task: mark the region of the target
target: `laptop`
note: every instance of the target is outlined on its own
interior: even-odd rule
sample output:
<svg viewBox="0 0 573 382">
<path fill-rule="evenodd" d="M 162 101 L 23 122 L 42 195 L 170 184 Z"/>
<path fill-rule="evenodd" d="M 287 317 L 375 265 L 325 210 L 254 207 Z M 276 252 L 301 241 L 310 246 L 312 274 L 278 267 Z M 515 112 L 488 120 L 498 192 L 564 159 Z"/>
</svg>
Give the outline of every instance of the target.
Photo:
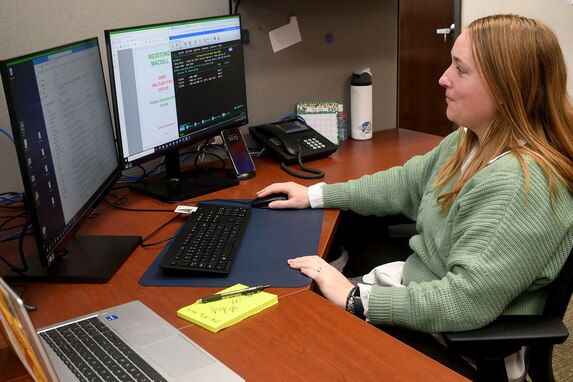
<svg viewBox="0 0 573 382">
<path fill-rule="evenodd" d="M 104 376 L 101 380 L 118 381 L 125 380 L 134 381 L 245 381 L 242 378 L 139 301 L 134 301 L 36 330 L 33 325 L 22 301 L 12 289 L 0 277 L 0 331 L 33 378 L 38 381 L 77 381 L 100 380 L 94 377 L 95 372 L 101 372 Z M 126 377 L 129 372 L 134 376 Z"/>
</svg>

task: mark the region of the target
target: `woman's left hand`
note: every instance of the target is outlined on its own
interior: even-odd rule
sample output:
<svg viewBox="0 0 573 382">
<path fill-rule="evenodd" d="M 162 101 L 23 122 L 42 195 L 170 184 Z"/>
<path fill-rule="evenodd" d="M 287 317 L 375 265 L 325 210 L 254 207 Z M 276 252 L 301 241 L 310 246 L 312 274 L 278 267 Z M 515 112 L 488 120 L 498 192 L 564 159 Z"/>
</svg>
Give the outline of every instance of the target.
<svg viewBox="0 0 573 382">
<path fill-rule="evenodd" d="M 345 276 L 319 256 L 305 256 L 287 260 L 291 268 L 298 269 L 304 274 L 313 279 L 316 283 L 324 296 L 333 303 L 345 309 L 348 294 L 354 286 Z"/>
</svg>

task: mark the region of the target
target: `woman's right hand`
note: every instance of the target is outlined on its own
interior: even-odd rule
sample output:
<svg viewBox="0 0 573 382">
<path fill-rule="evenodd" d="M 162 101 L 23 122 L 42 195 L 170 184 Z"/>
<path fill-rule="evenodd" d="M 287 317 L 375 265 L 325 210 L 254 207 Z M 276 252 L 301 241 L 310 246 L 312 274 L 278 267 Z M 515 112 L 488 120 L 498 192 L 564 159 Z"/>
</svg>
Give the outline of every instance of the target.
<svg viewBox="0 0 573 382">
<path fill-rule="evenodd" d="M 274 201 L 270 203 L 268 207 L 272 209 L 284 209 L 288 208 L 293 209 L 301 209 L 310 207 L 310 203 L 308 195 L 308 187 L 292 182 L 287 182 L 285 183 L 274 183 L 257 192 L 257 197 L 264 197 L 272 194 L 283 193 L 288 196 L 288 200 L 282 201 Z"/>
</svg>

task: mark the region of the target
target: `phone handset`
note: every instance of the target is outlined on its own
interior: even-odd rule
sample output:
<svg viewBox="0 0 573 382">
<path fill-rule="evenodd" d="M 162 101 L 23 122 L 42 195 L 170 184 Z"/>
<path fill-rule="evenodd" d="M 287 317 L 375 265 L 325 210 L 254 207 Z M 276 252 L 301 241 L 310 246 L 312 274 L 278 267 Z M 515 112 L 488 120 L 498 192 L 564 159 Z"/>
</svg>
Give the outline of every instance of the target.
<svg viewBox="0 0 573 382">
<path fill-rule="evenodd" d="M 294 137 L 278 126 L 273 124 L 266 124 L 257 126 L 257 130 L 266 136 L 271 142 L 277 146 L 282 146 L 287 153 L 297 158 L 298 164 L 301 169 L 309 174 L 303 174 L 296 172 L 288 167 L 285 162 L 281 162 L 281 168 L 288 173 L 293 176 L 305 179 L 316 179 L 324 177 L 324 173 L 320 170 L 304 166 L 302 162 L 302 149 L 299 143 Z"/>
<path fill-rule="evenodd" d="M 302 151 L 300 146 L 298 142 L 291 136 L 285 131 L 276 125 L 270 124 L 264 124 L 257 127 L 258 131 L 259 131 L 266 135 L 275 145 L 279 146 L 283 146 L 287 153 L 294 156 L 298 156 Z"/>
</svg>

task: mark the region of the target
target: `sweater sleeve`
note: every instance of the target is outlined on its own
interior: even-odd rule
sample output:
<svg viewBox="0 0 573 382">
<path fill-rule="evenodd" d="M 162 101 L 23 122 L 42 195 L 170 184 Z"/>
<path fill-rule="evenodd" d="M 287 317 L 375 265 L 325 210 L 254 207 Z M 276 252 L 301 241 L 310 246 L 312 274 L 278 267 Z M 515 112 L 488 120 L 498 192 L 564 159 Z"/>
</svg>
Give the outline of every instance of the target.
<svg viewBox="0 0 573 382">
<path fill-rule="evenodd" d="M 438 170 L 453 152 L 456 146 L 458 133 L 454 132 L 447 137 L 436 147 L 425 155 L 413 157 L 402 166 L 395 167 L 369 175 L 364 176 L 358 179 L 330 185 L 325 185 L 323 189 L 324 203 L 324 208 L 336 208 L 344 210 L 350 210 L 363 215 L 392 215 L 402 213 L 412 219 L 416 219 L 417 211 L 424 191 L 434 180 Z"/>
<path fill-rule="evenodd" d="M 432 281 L 411 282 L 404 288 L 388 288 L 373 286 L 370 296 L 369 318 L 372 323 L 398 325 L 426 332 L 459 331 L 479 328 L 494 320 L 522 293 L 540 288 L 556 277 L 564 262 L 573 243 L 571 228 L 573 209 L 570 194 L 562 189 L 562 198 L 553 199 L 553 209 L 549 204 L 549 193 L 546 179 L 540 169 L 530 165 L 531 180 L 527 197 L 525 191 L 525 176 L 517 171 L 496 171 L 481 181 L 477 174 L 462 191 L 448 213 L 452 233 L 448 239 L 449 252 L 445 254 L 416 254 L 407 260 L 422 268 L 431 256 L 442 256 L 447 274 Z"/>
</svg>

